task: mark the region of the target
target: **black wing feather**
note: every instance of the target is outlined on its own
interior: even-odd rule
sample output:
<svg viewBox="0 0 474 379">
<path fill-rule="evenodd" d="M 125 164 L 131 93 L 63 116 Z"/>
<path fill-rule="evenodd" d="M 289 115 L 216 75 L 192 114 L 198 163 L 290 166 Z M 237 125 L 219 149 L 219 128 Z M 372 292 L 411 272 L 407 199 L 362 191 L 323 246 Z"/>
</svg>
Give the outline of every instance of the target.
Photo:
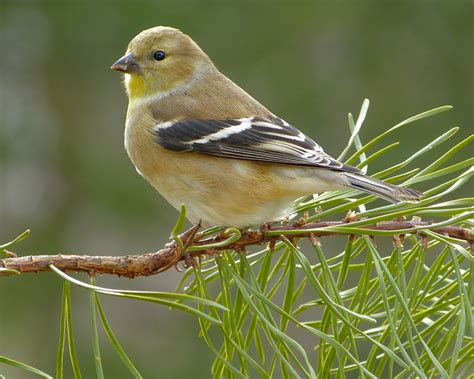
<svg viewBox="0 0 474 379">
<path fill-rule="evenodd" d="M 311 139 L 298 130 L 277 117 L 272 116 L 267 119 L 256 117 L 239 119 L 209 120 L 190 119 L 157 125 L 153 130 L 159 144 L 167 149 L 178 152 L 192 151 L 198 153 L 220 157 L 283 164 L 311 166 L 356 173 L 362 173 L 359 169 L 342 164 L 324 152 L 322 148 Z"/>
</svg>

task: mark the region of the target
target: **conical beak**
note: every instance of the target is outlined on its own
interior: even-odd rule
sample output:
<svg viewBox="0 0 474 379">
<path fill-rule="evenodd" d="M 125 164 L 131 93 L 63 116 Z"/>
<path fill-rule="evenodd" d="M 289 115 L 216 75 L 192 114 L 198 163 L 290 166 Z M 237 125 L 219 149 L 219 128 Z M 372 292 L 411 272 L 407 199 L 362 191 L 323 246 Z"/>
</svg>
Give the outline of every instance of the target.
<svg viewBox="0 0 474 379">
<path fill-rule="evenodd" d="M 125 73 L 130 73 L 128 74 L 137 73 L 140 71 L 140 67 L 132 53 L 129 53 L 124 56 L 115 62 L 111 67 L 111 69 Z"/>
</svg>

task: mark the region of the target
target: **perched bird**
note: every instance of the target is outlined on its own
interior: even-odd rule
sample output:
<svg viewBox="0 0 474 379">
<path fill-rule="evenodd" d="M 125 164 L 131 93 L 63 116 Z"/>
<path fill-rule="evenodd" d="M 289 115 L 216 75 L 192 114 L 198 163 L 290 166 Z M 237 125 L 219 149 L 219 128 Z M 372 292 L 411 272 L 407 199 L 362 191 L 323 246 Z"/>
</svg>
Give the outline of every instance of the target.
<svg viewBox="0 0 474 379">
<path fill-rule="evenodd" d="M 187 35 L 175 28 L 159 26 L 140 32 L 129 44 L 125 55 L 112 65 L 112 69 L 125 73 L 125 85 L 129 100 L 125 130 L 125 147 L 138 172 L 173 206 L 178 209 L 185 203 L 189 220 L 195 224 L 202 220 L 203 226 L 229 226 L 244 227 L 278 220 L 290 213 L 295 198 L 311 194 L 350 187 L 375 195 L 392 202 L 417 202 L 422 194 L 415 190 L 396 186 L 367 176 L 358 169 L 339 162 L 324 152 L 318 144 L 282 119 L 276 116 L 218 70 L 206 53 Z"/>
</svg>

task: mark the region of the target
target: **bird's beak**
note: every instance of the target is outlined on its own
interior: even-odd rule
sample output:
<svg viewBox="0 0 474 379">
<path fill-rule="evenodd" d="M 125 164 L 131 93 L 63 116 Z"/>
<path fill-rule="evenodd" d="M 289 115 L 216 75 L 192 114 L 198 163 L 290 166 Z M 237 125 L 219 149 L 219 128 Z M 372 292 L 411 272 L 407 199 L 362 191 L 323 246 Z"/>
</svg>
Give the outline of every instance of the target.
<svg viewBox="0 0 474 379">
<path fill-rule="evenodd" d="M 132 53 L 128 53 L 115 62 L 111 67 L 111 69 L 125 73 L 131 74 L 133 73 L 137 73 L 140 71 L 140 67 L 138 63 Z"/>
</svg>

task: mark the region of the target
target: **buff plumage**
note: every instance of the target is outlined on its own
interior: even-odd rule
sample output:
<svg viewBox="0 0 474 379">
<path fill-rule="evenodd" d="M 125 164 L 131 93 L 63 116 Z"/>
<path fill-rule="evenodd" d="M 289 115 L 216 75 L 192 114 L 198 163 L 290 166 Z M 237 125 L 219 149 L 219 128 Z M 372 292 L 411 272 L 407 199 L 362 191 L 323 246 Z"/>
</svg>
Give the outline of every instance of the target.
<svg viewBox="0 0 474 379">
<path fill-rule="evenodd" d="M 235 226 L 242 227 L 277 220 L 291 213 L 293 201 L 298 197 L 320 192 L 350 187 L 376 195 L 392 202 L 400 201 L 417 202 L 421 194 L 415 190 L 403 188 L 371 178 L 355 168 L 338 162 L 324 152 L 318 144 L 282 119 L 276 116 L 219 71 L 209 58 L 191 38 L 177 29 L 166 27 L 157 27 L 142 32 L 131 41 L 125 55 L 111 67 L 125 73 L 125 84 L 129 100 L 125 131 L 125 147 L 138 172 L 171 204 L 178 209 L 182 203 L 188 207 L 188 218 L 195 223 L 201 221 L 206 226 Z"/>
</svg>

